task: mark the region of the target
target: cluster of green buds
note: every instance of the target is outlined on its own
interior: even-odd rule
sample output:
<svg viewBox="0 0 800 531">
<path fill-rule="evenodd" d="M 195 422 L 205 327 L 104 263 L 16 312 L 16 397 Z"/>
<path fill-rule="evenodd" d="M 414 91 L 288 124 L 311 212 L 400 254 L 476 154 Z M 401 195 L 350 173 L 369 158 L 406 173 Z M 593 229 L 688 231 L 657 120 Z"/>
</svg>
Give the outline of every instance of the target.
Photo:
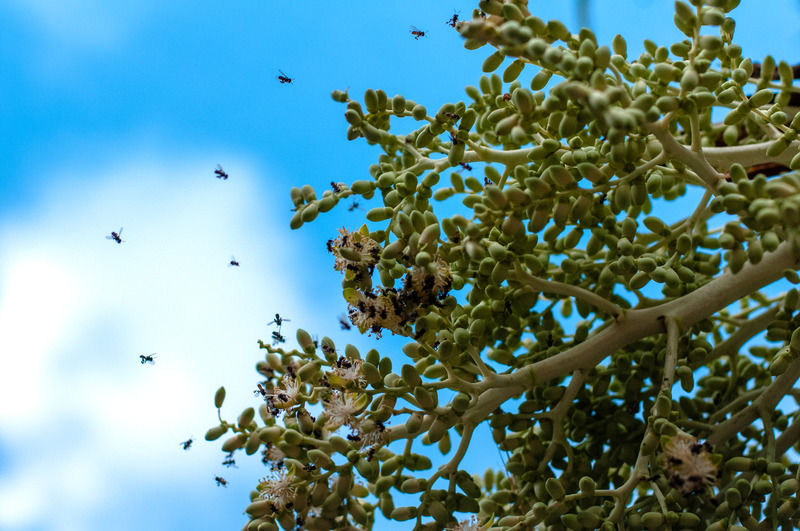
<svg viewBox="0 0 800 531">
<path fill-rule="evenodd" d="M 643 54 L 630 58 L 623 36 L 605 45 L 586 27 L 573 34 L 561 21 L 544 21 L 531 13 L 525 0 L 481 0 L 471 19 L 455 24 L 468 50 L 490 47 L 478 85 L 466 87 L 467 100 L 444 103 L 435 113 L 404 96 L 368 89 L 361 103 L 336 90 L 332 99 L 344 104 L 348 140 L 361 139 L 383 151 L 364 177 L 350 184 L 332 183 L 319 200 L 312 185 L 292 188 L 294 230 L 352 196 L 377 201 L 358 230 L 342 229 L 328 241 L 352 321 L 362 333 L 388 331 L 409 339 L 399 371 L 375 348 L 363 355 L 350 344 L 341 355 L 328 337 L 318 343 L 300 329 L 294 351 L 259 343 L 268 354 L 255 368 L 264 378 L 259 424 L 251 407 L 234 423 L 221 420 L 205 437 L 213 441 L 232 431 L 222 450 L 262 453 L 270 472 L 252 493 L 247 530 L 373 528 L 377 513 L 421 530 L 632 529 L 752 529 L 794 525 L 800 518 L 800 466 L 786 454 L 800 439 L 798 416 L 780 403 L 800 377 L 800 297 L 795 289 L 777 294 L 776 282 L 800 283 L 800 178 L 792 170 L 800 168 L 800 120 L 789 105 L 800 89 L 793 85 L 795 69 L 768 56 L 756 64 L 733 41 L 735 0 L 676 0 L 674 22 L 686 39 L 666 47 L 646 39 Z M 479 470 L 465 459 L 476 429 L 485 423 L 505 461 L 504 470 Z M 446 463 L 434 470 L 431 458 L 418 452 L 417 443 L 436 447 Z M 420 124 L 407 135 L 391 132 L 398 119 Z M 415 505 L 394 506 L 397 493 L 417 496 Z"/>
</svg>

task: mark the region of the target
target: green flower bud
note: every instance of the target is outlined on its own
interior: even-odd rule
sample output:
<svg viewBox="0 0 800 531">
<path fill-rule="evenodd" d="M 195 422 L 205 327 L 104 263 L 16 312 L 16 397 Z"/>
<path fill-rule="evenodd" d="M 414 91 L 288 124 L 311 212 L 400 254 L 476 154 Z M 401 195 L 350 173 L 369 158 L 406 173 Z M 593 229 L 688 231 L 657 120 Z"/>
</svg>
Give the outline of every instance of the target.
<svg viewBox="0 0 800 531">
<path fill-rule="evenodd" d="M 553 498 L 557 500 L 561 500 L 565 495 L 565 491 L 563 486 L 559 480 L 555 478 L 548 478 L 545 483 L 545 487 L 549 495 Z"/>
<path fill-rule="evenodd" d="M 213 441 L 217 439 L 223 435 L 227 432 L 228 428 L 222 425 L 211 428 L 207 431 L 205 435 L 205 440 L 209 441 Z"/>
<path fill-rule="evenodd" d="M 221 387 L 216 391 L 215 396 L 214 403 L 216 408 L 221 408 L 225 398 L 225 387 Z"/>
</svg>

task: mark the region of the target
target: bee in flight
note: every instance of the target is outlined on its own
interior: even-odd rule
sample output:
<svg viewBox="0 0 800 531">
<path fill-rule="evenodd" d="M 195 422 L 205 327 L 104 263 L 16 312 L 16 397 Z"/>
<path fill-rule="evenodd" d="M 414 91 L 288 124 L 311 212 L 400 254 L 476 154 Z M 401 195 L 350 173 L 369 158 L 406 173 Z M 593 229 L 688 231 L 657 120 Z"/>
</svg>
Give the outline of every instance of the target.
<svg viewBox="0 0 800 531">
<path fill-rule="evenodd" d="M 362 210 L 364 209 L 360 206 L 360 203 L 355 200 L 353 200 L 351 204 L 348 208 L 348 211 L 352 212 L 353 211 L 357 209 Z"/>
<path fill-rule="evenodd" d="M 189 438 L 189 439 L 178 444 L 182 446 L 183 450 L 188 450 L 190 449 L 193 442 L 194 442 L 193 438 Z"/>
<path fill-rule="evenodd" d="M 156 353 L 151 353 L 153 354 L 145 355 L 139 355 L 140 359 L 140 363 L 143 365 L 147 363 L 151 364 L 152 366 L 154 363 L 154 359 L 156 355 Z"/>
<path fill-rule="evenodd" d="M 228 483 L 225 479 L 219 476 L 215 476 L 214 480 L 215 479 L 217 486 L 220 486 L 227 487 Z"/>
<path fill-rule="evenodd" d="M 282 326 L 283 322 L 290 322 L 290 319 L 288 319 L 281 317 L 279 313 L 275 313 L 275 319 L 267 324 L 268 326 L 274 324 L 278 326 L 279 328 Z"/>
<path fill-rule="evenodd" d="M 468 171 L 472 171 L 473 170 L 472 166 L 466 163 L 460 162 L 459 165 L 464 169 Z"/>
<path fill-rule="evenodd" d="M 222 463 L 222 465 L 227 467 L 228 468 L 232 467 L 237 468 L 235 461 L 233 457 L 233 452 L 230 452 L 225 458 Z"/>
<path fill-rule="evenodd" d="M 287 83 L 291 84 L 293 82 L 293 78 L 292 78 L 287 75 L 281 70 L 279 70 L 279 74 L 277 78 L 281 84 L 285 84 Z"/>
<path fill-rule="evenodd" d="M 280 343 L 285 343 L 286 339 L 285 336 L 281 335 L 278 331 L 273 331 L 272 334 L 273 346 Z"/>
<path fill-rule="evenodd" d="M 351 330 L 352 326 L 351 325 L 347 320 L 345 315 L 342 315 L 338 318 L 341 329 L 347 331 Z"/>
<path fill-rule="evenodd" d="M 454 12 L 453 16 L 449 19 L 446 22 L 446 24 L 453 28 L 455 28 L 458 22 L 459 18 L 459 14 L 458 12 Z"/>
<path fill-rule="evenodd" d="M 240 266 L 240 263 L 232 256 L 230 261 L 229 263 L 229 267 L 233 266 L 238 267 Z"/>
<path fill-rule="evenodd" d="M 121 227 L 118 232 L 112 231 L 110 235 L 105 236 L 106 239 L 115 241 L 117 244 L 121 244 L 124 240 L 122 240 L 121 236 L 123 228 Z"/>
<path fill-rule="evenodd" d="M 421 30 L 420 30 L 414 26 L 410 26 L 410 33 L 414 36 L 415 40 L 417 40 L 421 37 L 425 37 L 425 32 Z"/>
<path fill-rule="evenodd" d="M 226 173 L 219 163 L 214 171 L 215 175 L 218 179 L 227 180 L 229 176 L 227 172 Z"/>
</svg>

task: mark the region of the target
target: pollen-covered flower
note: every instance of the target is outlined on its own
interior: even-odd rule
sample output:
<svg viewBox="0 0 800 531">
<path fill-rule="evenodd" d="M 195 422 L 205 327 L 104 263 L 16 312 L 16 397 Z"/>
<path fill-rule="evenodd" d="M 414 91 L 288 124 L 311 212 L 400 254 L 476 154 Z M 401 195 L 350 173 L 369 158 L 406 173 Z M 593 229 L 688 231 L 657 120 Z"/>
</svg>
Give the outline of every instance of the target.
<svg viewBox="0 0 800 531">
<path fill-rule="evenodd" d="M 269 399 L 274 407 L 280 409 L 286 409 L 296 404 L 299 391 L 299 383 L 297 379 L 287 375 L 282 378 L 281 385 L 273 390 L 268 396 Z"/>
<path fill-rule="evenodd" d="M 262 452 L 263 456 L 262 461 L 265 464 L 270 464 L 273 470 L 277 469 L 283 466 L 283 460 L 286 456 L 283 451 L 282 451 L 271 443 L 267 443 L 266 447 Z"/>
<path fill-rule="evenodd" d="M 349 359 L 341 356 L 337 361 L 334 370 L 328 374 L 328 380 L 330 384 L 337 386 L 345 386 L 353 382 L 361 388 L 367 383 L 362 373 L 362 368 L 363 362 L 359 359 Z"/>
<path fill-rule="evenodd" d="M 339 271 L 346 271 L 346 269 L 371 267 L 379 260 L 381 248 L 377 242 L 366 235 L 358 232 L 351 232 L 344 228 L 339 229 L 340 236 L 328 242 L 328 249 L 335 257 L 334 268 Z"/>
<path fill-rule="evenodd" d="M 283 469 L 274 472 L 270 478 L 265 477 L 259 483 L 256 488 L 259 493 L 259 498 L 270 501 L 277 509 L 281 510 L 287 507 L 287 505 L 294 502 L 296 490 L 292 484 L 293 476 Z"/>
<path fill-rule="evenodd" d="M 413 289 L 422 294 L 441 297 L 449 291 L 451 284 L 451 275 L 449 266 L 441 257 L 437 257 L 436 260 L 424 267 L 415 266 L 412 271 L 411 278 L 411 285 Z"/>
<path fill-rule="evenodd" d="M 348 425 L 355 422 L 355 415 L 362 411 L 368 402 L 368 397 L 365 395 L 358 395 L 357 393 L 343 392 L 335 390 L 329 399 L 323 402 L 323 408 L 328 419 L 325 426 L 332 431 L 343 425 Z"/>
<path fill-rule="evenodd" d="M 477 518 L 473 515 L 470 519 L 460 521 L 457 525 L 451 528 L 447 528 L 448 531 L 482 531 L 478 524 Z"/>
<path fill-rule="evenodd" d="M 666 464 L 670 484 L 684 493 L 698 492 L 715 483 L 719 472 L 718 466 L 712 458 L 711 449 L 709 443 L 698 443 L 696 438 L 680 432 L 661 443 L 666 457 Z"/>
</svg>

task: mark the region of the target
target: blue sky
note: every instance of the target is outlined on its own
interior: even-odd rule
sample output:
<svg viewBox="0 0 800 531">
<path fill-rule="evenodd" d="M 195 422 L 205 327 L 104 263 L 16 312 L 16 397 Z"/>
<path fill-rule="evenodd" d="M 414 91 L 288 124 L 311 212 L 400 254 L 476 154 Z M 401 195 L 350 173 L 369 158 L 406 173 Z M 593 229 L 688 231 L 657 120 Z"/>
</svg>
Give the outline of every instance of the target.
<svg viewBox="0 0 800 531">
<path fill-rule="evenodd" d="M 248 493 L 264 470 L 257 458 L 239 460 L 239 469 L 223 469 L 218 443 L 199 442 L 216 420 L 211 397 L 220 384 L 229 388 L 224 414 L 230 421 L 253 402 L 254 363 L 262 357 L 255 340 L 269 336 L 266 324 L 277 311 L 293 320 L 284 330 L 292 337 L 296 326 L 368 349 L 376 341 L 340 331 L 335 318 L 346 309 L 324 243 L 341 225 L 357 226 L 363 213 L 341 207 L 295 232 L 289 230 L 289 187 L 309 182 L 321 191 L 331 180 L 349 182 L 365 177 L 378 152 L 362 142 L 346 142 L 343 106 L 330 100 L 330 90 L 348 88 L 357 98 L 367 88 L 381 88 L 431 107 L 464 98 L 463 86 L 477 83 L 486 51 L 468 52 L 445 22 L 456 9 L 468 18 L 474 3 L 415 1 L 349 2 L 241 0 L 237 2 L 112 2 L 97 0 L 0 0 L 4 30 L 0 35 L 0 161 L 0 359 L 0 529 L 18 530 L 169 529 L 239 529 Z M 600 41 L 608 43 L 618 31 L 628 38 L 629 54 L 640 53 L 645 36 L 665 45 L 680 37 L 672 25 L 671 2 L 597 0 L 590 5 L 591 23 Z M 754 59 L 770 52 L 795 64 L 800 37 L 799 6 L 788 0 L 772 2 L 769 14 L 760 2 L 745 1 L 737 13 L 737 39 Z M 576 33 L 575 2 L 534 2 L 531 8 L 541 19 L 560 18 Z M 468 456 L 482 466 L 500 466 L 500 457 L 484 435 Z M 377 346 L 387 353 L 398 350 L 402 342 L 385 337 Z M 156 365 L 139 365 L 138 354 L 158 352 Z M 221 163 L 231 177 L 223 183 L 212 176 L 215 165 Z M 122 246 L 103 237 L 124 226 Z M 292 85 L 277 83 L 278 69 L 296 79 Z M 184 453 L 177 443 L 192 436 L 199 441 Z M 231 481 L 227 490 L 213 485 L 217 473 Z M 413 24 L 427 33 L 417 41 L 408 32 Z M 242 267 L 226 267 L 232 254 Z"/>
</svg>

